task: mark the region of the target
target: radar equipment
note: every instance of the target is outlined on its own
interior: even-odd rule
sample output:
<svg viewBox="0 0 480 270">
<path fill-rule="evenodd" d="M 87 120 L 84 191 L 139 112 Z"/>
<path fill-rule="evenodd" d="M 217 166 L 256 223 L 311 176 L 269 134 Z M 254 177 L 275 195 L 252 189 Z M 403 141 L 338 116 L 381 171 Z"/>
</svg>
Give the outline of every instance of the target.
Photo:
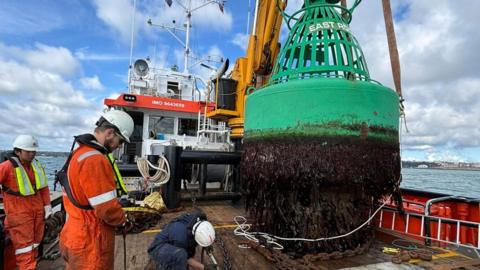
<svg viewBox="0 0 480 270">
<path fill-rule="evenodd" d="M 142 59 L 139 59 L 135 61 L 134 66 L 135 73 L 140 77 L 144 77 L 144 76 L 148 75 L 149 69 L 149 67 L 147 61 Z"/>
</svg>

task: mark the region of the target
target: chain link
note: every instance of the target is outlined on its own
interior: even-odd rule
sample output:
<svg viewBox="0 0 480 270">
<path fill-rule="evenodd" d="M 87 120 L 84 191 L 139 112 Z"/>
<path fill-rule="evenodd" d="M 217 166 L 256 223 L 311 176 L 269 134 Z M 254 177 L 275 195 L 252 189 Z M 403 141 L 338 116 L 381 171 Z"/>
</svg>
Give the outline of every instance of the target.
<svg viewBox="0 0 480 270">
<path fill-rule="evenodd" d="M 293 270 L 291 269 L 300 270 L 327 270 L 324 267 L 315 265 L 311 262 L 303 258 L 296 260 L 278 250 L 268 249 L 264 248 L 262 245 L 252 242 L 246 243 L 249 247 L 253 249 L 263 256 L 270 262 L 274 265 L 274 269 L 281 270 Z"/>
<path fill-rule="evenodd" d="M 218 240 L 222 253 L 224 265 L 224 270 L 233 270 L 231 259 L 229 252 L 222 237 L 221 238 L 221 234 L 217 234 L 216 236 L 216 240 Z"/>
<path fill-rule="evenodd" d="M 329 253 L 322 252 L 315 254 L 309 254 L 305 255 L 299 259 L 293 259 L 288 255 L 278 250 L 268 249 L 256 243 L 252 242 L 245 243 L 251 248 L 260 254 L 266 259 L 270 262 L 274 264 L 275 269 L 282 270 L 289 270 L 293 269 L 306 270 L 323 270 L 328 269 L 324 267 L 319 265 L 315 265 L 315 262 L 320 261 L 336 260 L 348 257 L 351 257 L 366 253 L 370 247 L 371 243 L 371 239 L 369 241 L 361 245 L 354 249 L 345 250 L 344 252 L 336 251 Z"/>
<path fill-rule="evenodd" d="M 329 253 L 325 253 L 323 252 L 315 254 L 308 254 L 303 256 L 303 259 L 311 262 L 322 261 L 333 260 L 337 260 L 342 258 L 351 257 L 366 253 L 370 247 L 371 241 L 369 241 L 365 243 L 352 250 L 353 249 L 346 250 L 342 252 L 338 251 L 333 252 Z"/>
<path fill-rule="evenodd" d="M 183 181 L 183 183 L 185 191 L 189 192 L 190 194 L 192 205 L 192 206 L 194 209 L 197 208 L 196 200 L 196 196 L 197 192 L 194 190 L 189 190 L 187 186 L 187 182 L 184 178 Z"/>
<path fill-rule="evenodd" d="M 190 192 L 191 196 L 192 206 L 194 209 L 197 208 L 196 199 L 196 192 L 194 191 L 192 191 Z"/>
</svg>

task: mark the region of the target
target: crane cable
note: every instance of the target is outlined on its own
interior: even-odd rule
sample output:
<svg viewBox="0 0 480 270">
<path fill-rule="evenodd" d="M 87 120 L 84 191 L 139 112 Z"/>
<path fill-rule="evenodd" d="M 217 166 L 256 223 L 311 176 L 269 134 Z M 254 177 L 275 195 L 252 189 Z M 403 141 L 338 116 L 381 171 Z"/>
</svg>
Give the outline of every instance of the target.
<svg viewBox="0 0 480 270">
<path fill-rule="evenodd" d="M 158 185 L 162 185 L 168 182 L 170 178 L 170 167 L 167 159 L 163 155 L 159 155 L 158 166 L 153 165 L 151 162 L 144 158 L 137 159 L 137 166 L 143 178 L 150 182 Z M 149 172 L 150 168 L 157 170 L 152 177 Z"/>
</svg>

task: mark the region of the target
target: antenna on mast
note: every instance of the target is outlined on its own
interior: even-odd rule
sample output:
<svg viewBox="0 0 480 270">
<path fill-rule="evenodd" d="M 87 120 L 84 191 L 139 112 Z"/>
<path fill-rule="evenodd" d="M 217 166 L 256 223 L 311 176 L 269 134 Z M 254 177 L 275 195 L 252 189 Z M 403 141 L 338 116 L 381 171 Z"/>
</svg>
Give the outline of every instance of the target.
<svg viewBox="0 0 480 270">
<path fill-rule="evenodd" d="M 159 27 L 168 31 L 178 42 L 184 46 L 184 73 L 187 74 L 189 73 L 189 67 L 190 47 L 190 36 L 191 20 L 191 16 L 193 12 L 202 8 L 210 4 L 218 4 L 221 12 L 223 13 L 224 7 L 224 1 L 220 0 L 209 0 L 195 7 L 192 7 L 192 0 L 186 0 L 185 4 L 178 0 L 174 0 L 180 7 L 184 9 L 186 16 L 185 29 L 178 28 L 164 25 L 160 25 L 152 23 L 151 19 L 148 20 L 148 24 L 150 25 Z M 185 43 L 171 30 L 185 31 L 186 35 L 185 36 Z M 173 3 L 173 0 L 165 0 L 167 5 L 171 7 Z"/>
<path fill-rule="evenodd" d="M 135 24 L 136 4 L 136 0 L 133 0 L 132 20 L 131 27 L 131 33 L 130 52 L 129 66 L 128 77 L 128 84 L 129 92 L 132 93 L 133 93 L 133 91 L 130 86 L 131 85 L 131 81 L 132 63 L 133 56 L 134 36 Z"/>
</svg>

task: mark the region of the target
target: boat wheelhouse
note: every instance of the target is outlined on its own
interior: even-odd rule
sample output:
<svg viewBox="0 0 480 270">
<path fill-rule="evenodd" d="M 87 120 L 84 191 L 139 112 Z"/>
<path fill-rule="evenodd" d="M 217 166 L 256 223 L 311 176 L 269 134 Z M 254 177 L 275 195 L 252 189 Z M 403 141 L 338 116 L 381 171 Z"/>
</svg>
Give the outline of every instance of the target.
<svg viewBox="0 0 480 270">
<path fill-rule="evenodd" d="M 161 154 L 164 145 L 178 145 L 184 148 L 228 151 L 230 147 L 229 133 L 225 123 L 206 119 L 205 113 L 213 109 L 214 103 L 206 100 L 205 95 L 201 93 L 197 86 L 198 81 L 205 83 L 200 78 L 171 70 L 157 69 L 144 76 L 136 76 L 131 79 L 129 94 L 121 94 L 117 99 L 105 99 L 105 106 L 124 110 L 130 114 L 134 120 L 135 125 L 130 144 L 120 151 L 119 158 L 127 158 L 130 163 L 135 156 L 142 157 Z M 137 60 L 136 67 L 140 63 L 147 65 L 145 60 Z"/>
<path fill-rule="evenodd" d="M 167 157 L 169 169 L 179 170 L 178 181 L 183 181 L 183 185 L 199 183 L 202 188 L 199 197 L 206 196 L 207 188 L 207 182 L 213 182 L 217 184 L 209 183 L 208 187 L 225 191 L 232 191 L 232 186 L 228 182 L 232 176 L 235 169 L 228 159 L 222 160 L 225 155 L 239 156 L 230 140 L 230 132 L 225 123 L 220 121 L 207 118 L 206 114 L 215 107 L 215 103 L 210 100 L 209 93 L 214 86 L 214 81 L 206 81 L 195 75 L 178 72 L 175 68 L 170 70 L 150 68 L 148 61 L 141 59 L 136 61 L 129 75 L 129 93 L 120 94 L 116 99 L 105 99 L 104 103 L 107 107 L 126 111 L 134 119 L 134 131 L 130 139 L 131 142 L 116 150 L 114 154 L 127 187 L 130 191 L 147 188 L 141 183 L 145 181 L 137 167 L 137 162 L 142 159 L 147 159 L 150 163 L 150 170 L 158 171 L 154 164 L 172 148 L 178 148 L 184 153 L 189 150 L 196 160 L 185 161 L 182 166 L 172 165 L 171 157 Z M 171 192 L 179 193 L 181 188 L 176 183 L 174 188 Z M 159 187 L 163 184 L 151 183 L 148 187 Z M 201 83 L 204 87 L 203 92 L 197 87 Z M 223 156 L 218 160 L 210 160 L 219 155 Z M 234 163 L 238 164 L 240 158 L 236 158 Z M 164 195 L 168 200 L 173 196 Z M 179 205 L 176 199 L 173 205 Z M 195 189 L 195 185 L 189 187 Z"/>
</svg>

